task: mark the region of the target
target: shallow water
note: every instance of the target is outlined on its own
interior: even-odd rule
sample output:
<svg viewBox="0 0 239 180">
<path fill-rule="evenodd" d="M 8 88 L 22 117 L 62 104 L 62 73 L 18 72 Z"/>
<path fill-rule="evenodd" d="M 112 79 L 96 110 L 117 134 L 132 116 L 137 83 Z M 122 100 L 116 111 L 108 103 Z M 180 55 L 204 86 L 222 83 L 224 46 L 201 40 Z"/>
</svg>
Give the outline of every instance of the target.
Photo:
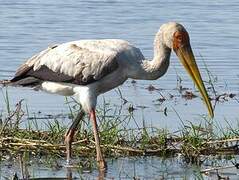
<svg viewBox="0 0 239 180">
<path fill-rule="evenodd" d="M 31 0 L 7 1 L 0 0 L 0 79 L 8 79 L 12 77 L 16 68 L 29 57 L 50 45 L 80 39 L 89 39 L 118 38 L 127 40 L 139 47 L 147 58 L 152 58 L 153 53 L 152 49 L 154 36 L 161 24 L 170 21 L 177 21 L 185 25 L 191 36 L 191 43 L 204 79 L 208 81 L 203 58 L 209 70 L 218 79 L 214 84 L 218 94 L 226 92 L 237 94 L 234 98 L 217 104 L 215 111 L 215 121 L 223 125 L 226 124 L 225 119 L 233 124 L 237 124 L 238 117 L 239 75 L 238 47 L 239 28 L 238 24 L 239 18 L 239 3 L 235 0 L 229 2 L 221 0 L 217 1 L 173 1 L 143 0 L 138 1 L 114 0 L 95 1 L 91 0 L 83 1 L 64 1 L 60 0 L 36 1 Z M 194 86 L 174 54 L 172 55 L 170 68 L 165 76 L 155 81 L 138 81 L 133 85 L 130 80 L 120 87 L 123 97 L 129 101 L 123 108 L 127 114 L 127 108 L 131 103 L 137 110 L 133 112 L 140 127 L 145 119 L 146 125 L 167 128 L 171 131 L 177 130 L 181 125 L 180 119 L 192 121 L 199 124 L 202 115 L 208 112 L 199 97 L 189 100 L 182 99 L 177 89 L 177 74 L 182 78 L 182 86 L 194 91 Z M 30 113 L 41 111 L 45 114 L 56 114 L 67 113 L 68 109 L 64 102 L 64 98 L 59 96 L 46 94 L 42 92 L 36 92 L 26 89 L 8 88 L 12 106 L 20 99 L 26 99 Z M 99 104 L 103 103 L 103 98 L 113 104 L 120 105 L 122 101 L 116 91 L 112 90 L 99 98 Z M 150 84 L 164 90 L 150 92 L 146 89 Z M 4 111 L 5 107 L 3 96 L 0 96 L 0 110 Z M 161 97 L 160 92 L 168 99 L 160 105 L 157 101 Z M 164 110 L 167 106 L 167 116 L 164 115 Z M 137 106 L 144 106 L 148 107 L 143 109 Z M 175 96 L 170 99 L 170 94 Z"/>
<path fill-rule="evenodd" d="M 208 171 L 208 173 L 200 173 L 201 170 L 205 170 L 212 167 L 209 165 L 205 164 L 200 168 L 194 165 L 186 165 L 178 158 L 173 158 L 163 159 L 156 157 L 138 157 L 136 158 L 120 158 L 113 160 L 108 160 L 108 168 L 105 179 L 156 179 L 173 179 L 177 180 L 188 179 L 198 180 L 201 179 L 207 179 L 211 180 L 218 179 L 218 174 L 222 177 L 230 177 L 230 180 L 234 180 L 238 179 L 238 169 L 232 167 L 232 163 L 223 162 L 222 160 L 218 160 L 220 164 L 227 168 L 219 170 L 217 175 L 217 171 Z M 52 178 L 57 180 L 68 179 L 68 180 L 75 179 L 97 179 L 103 176 L 96 170 L 91 171 L 91 170 L 84 168 L 83 169 L 69 168 L 58 166 L 54 166 L 49 170 L 50 168 L 43 165 L 38 161 L 38 163 L 27 161 L 27 171 L 31 174 L 31 178 L 38 178 L 40 177 L 46 179 Z M 3 180 L 5 176 L 6 177 L 12 177 L 16 172 L 20 178 L 21 174 L 19 167 L 19 162 L 9 162 L 4 161 L 1 166 L 0 173 Z M 58 161 L 59 165 L 63 162 Z M 215 160 L 212 158 L 210 162 Z"/>
</svg>

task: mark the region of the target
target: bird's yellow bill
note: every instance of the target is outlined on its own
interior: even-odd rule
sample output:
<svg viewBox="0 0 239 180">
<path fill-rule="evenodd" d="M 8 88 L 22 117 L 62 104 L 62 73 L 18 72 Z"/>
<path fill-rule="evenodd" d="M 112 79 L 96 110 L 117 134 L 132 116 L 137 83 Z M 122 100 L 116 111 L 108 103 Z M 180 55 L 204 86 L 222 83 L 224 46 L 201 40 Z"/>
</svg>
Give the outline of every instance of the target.
<svg viewBox="0 0 239 180">
<path fill-rule="evenodd" d="M 211 102 L 210 101 L 209 97 L 203 82 L 197 65 L 191 48 L 190 45 L 186 45 L 188 46 L 179 47 L 176 52 L 176 53 L 180 60 L 183 65 L 193 80 L 200 92 L 207 107 L 209 114 L 213 119 L 214 115 L 214 114 Z"/>
</svg>

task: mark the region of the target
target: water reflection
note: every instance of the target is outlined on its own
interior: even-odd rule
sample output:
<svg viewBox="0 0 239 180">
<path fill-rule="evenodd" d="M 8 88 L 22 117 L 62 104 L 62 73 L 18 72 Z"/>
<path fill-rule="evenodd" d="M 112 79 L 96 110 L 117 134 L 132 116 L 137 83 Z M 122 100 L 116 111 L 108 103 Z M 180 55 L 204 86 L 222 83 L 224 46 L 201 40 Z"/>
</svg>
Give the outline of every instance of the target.
<svg viewBox="0 0 239 180">
<path fill-rule="evenodd" d="M 13 163 L 9 161 L 2 161 L 1 165 L 0 170 L 1 177 L 15 177 L 19 179 L 52 179 L 61 180 L 65 179 L 69 180 L 78 179 L 100 179 L 98 180 L 107 179 L 206 179 L 210 178 L 214 179 L 218 177 L 218 175 L 222 177 L 228 177 L 231 179 L 238 179 L 238 170 L 233 164 L 230 160 L 220 159 L 215 159 L 215 157 L 210 157 L 203 162 L 200 167 L 195 165 L 185 164 L 180 157 L 169 158 L 165 159 L 157 157 L 128 157 L 126 158 L 120 158 L 113 160 L 108 160 L 107 162 L 109 166 L 107 170 L 108 171 L 100 172 L 95 168 L 90 171 L 83 170 L 76 167 L 61 167 L 56 169 L 48 167 L 47 169 L 45 164 L 34 161 L 29 161 L 25 160 L 25 167 L 21 166 L 15 162 Z M 63 159 L 62 163 L 66 162 Z M 22 174 L 23 171 L 26 174 Z M 216 168 L 219 167 L 219 170 Z"/>
<path fill-rule="evenodd" d="M 66 169 L 67 171 L 67 175 L 66 173 L 67 180 L 72 180 L 72 168 L 71 167 L 67 167 Z"/>
<path fill-rule="evenodd" d="M 97 172 L 94 178 L 94 179 L 103 180 L 107 177 L 107 168 L 103 170 L 100 169 L 96 170 Z M 67 180 L 71 180 L 76 178 L 72 176 L 74 175 L 73 174 L 74 170 L 78 169 L 75 167 L 65 167 L 66 169 L 66 176 Z"/>
</svg>

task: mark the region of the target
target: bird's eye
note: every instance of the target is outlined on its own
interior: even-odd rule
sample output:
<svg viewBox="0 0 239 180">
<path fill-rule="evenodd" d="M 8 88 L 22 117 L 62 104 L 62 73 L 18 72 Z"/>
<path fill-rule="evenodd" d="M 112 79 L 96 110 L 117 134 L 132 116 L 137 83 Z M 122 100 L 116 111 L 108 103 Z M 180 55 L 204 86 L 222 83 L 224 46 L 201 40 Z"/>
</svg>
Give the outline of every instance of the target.
<svg viewBox="0 0 239 180">
<path fill-rule="evenodd" d="M 178 31 L 174 33 L 173 38 L 174 36 L 173 41 L 173 49 L 176 49 L 174 50 L 178 49 L 178 48 L 188 44 L 189 42 L 189 38 L 187 32 Z"/>
<path fill-rule="evenodd" d="M 177 41 L 182 42 L 182 35 L 177 35 L 179 36 L 176 36 Z"/>
</svg>

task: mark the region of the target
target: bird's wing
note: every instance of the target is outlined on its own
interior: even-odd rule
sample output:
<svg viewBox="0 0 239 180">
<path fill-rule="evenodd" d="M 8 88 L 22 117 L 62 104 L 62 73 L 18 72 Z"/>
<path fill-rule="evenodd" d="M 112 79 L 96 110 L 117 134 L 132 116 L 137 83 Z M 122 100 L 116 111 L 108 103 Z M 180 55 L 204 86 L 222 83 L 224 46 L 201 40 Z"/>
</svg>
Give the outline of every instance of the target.
<svg viewBox="0 0 239 180">
<path fill-rule="evenodd" d="M 108 51 L 97 50 L 97 48 L 92 48 L 81 46 L 78 44 L 70 43 L 66 43 L 61 45 L 57 46 L 50 47 L 42 51 L 31 58 L 24 63 L 16 72 L 15 76 L 11 81 L 17 81 L 27 77 L 34 77 L 46 81 L 63 82 L 67 82 L 82 85 L 86 85 L 98 80 L 109 74 L 119 67 L 116 58 L 118 52 L 107 50 Z"/>
</svg>

